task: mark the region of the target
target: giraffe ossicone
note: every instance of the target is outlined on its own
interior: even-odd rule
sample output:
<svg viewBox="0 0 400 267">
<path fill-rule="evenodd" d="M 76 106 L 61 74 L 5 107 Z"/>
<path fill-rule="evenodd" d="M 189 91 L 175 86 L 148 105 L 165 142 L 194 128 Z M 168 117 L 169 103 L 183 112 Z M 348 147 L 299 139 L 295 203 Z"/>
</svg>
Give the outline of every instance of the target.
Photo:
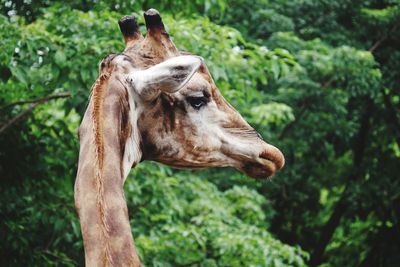
<svg viewBox="0 0 400 267">
<path fill-rule="evenodd" d="M 78 170 L 75 186 L 75 205 L 79 215 L 84 243 L 86 266 L 140 266 L 140 261 L 134 246 L 123 189 L 124 182 L 131 168 L 143 160 L 152 160 L 177 168 L 234 167 L 249 176 L 260 179 L 269 177 L 284 166 L 284 157 L 278 149 L 266 143 L 260 136 L 223 97 L 216 86 L 202 58 L 178 50 L 165 30 L 160 14 L 152 8 L 145 13 L 147 32 L 146 37 L 142 36 L 134 17 L 126 16 L 118 22 L 125 41 L 124 53 L 107 56 L 99 65 L 99 77 L 93 86 L 90 101 L 79 129 L 80 147 Z"/>
</svg>

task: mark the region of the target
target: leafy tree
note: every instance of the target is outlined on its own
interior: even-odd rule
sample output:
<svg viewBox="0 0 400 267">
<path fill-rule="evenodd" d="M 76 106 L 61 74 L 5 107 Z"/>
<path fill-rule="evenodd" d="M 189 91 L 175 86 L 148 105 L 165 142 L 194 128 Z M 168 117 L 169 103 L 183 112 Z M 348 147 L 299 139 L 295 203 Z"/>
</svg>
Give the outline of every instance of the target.
<svg viewBox="0 0 400 267">
<path fill-rule="evenodd" d="M 5 125 L 20 115 L 24 115 L 4 129 L 1 133 L 1 213 L 5 219 L 2 223 L 1 234 L 4 241 L 2 248 L 2 265 L 64 265 L 71 266 L 83 264 L 83 250 L 78 222 L 73 205 L 73 186 L 76 168 L 78 144 L 76 132 L 86 105 L 89 89 L 97 75 L 97 63 L 106 54 L 122 50 L 122 41 L 116 22 L 123 15 L 109 10 L 81 11 L 56 4 L 45 9 L 29 24 L 19 16 L 2 17 L 2 39 L 7 41 L 7 50 L 1 52 L 1 65 L 7 75 L 3 76 L 0 85 L 2 110 L 1 122 Z M 134 170 L 126 184 L 126 194 L 137 246 L 147 266 L 241 266 L 248 264 L 255 266 L 305 266 L 304 260 L 308 255 L 297 246 L 289 246 L 282 243 L 265 230 L 268 224 L 262 207 L 267 201 L 253 189 L 243 186 L 229 185 L 230 189 L 222 190 L 209 181 L 201 178 L 205 173 L 177 172 L 156 164 L 146 163 Z M 178 24 L 169 31 L 181 48 L 204 56 L 222 91 L 237 105 L 244 107 L 248 103 L 262 106 L 266 96 L 254 88 L 267 86 L 267 77 L 281 74 L 280 69 L 290 69 L 296 64 L 290 54 L 279 51 L 269 51 L 262 47 L 246 42 L 236 29 L 216 25 L 206 18 L 182 19 L 177 23 L 167 14 L 163 17 L 167 25 Z M 71 97 L 63 100 L 47 99 L 43 100 L 45 96 L 56 96 L 66 91 L 71 92 Z M 246 74 L 247 65 L 257 66 Z M 25 100 L 39 99 L 40 104 Z M 279 70 L 269 71 L 272 64 Z M 249 90 L 238 90 L 246 86 Z M 224 177 L 224 170 L 218 173 Z M 247 116 L 252 116 L 248 110 Z"/>
<path fill-rule="evenodd" d="M 278 136 L 285 147 L 287 166 L 280 179 L 276 179 L 276 184 L 263 187 L 261 191 L 276 201 L 275 208 L 279 211 L 272 221 L 272 231 L 285 241 L 300 244 L 311 252 L 311 266 L 325 261 L 327 266 L 395 266 L 400 251 L 398 225 L 398 184 L 395 178 L 400 133 L 398 90 L 399 72 L 396 66 L 399 43 L 399 1 L 278 1 L 258 1 L 255 6 L 250 7 L 238 1 L 233 1 L 238 6 L 231 12 L 238 17 L 243 10 L 248 10 L 249 25 L 257 25 L 257 19 L 253 14 L 264 9 L 273 9 L 275 13 L 269 20 L 277 20 L 283 16 L 290 19 L 295 27 L 291 33 L 275 32 L 267 40 L 259 39 L 256 31 L 244 31 L 250 38 L 271 48 L 285 48 L 292 53 L 303 70 L 294 72 L 270 85 L 269 90 L 276 90 L 278 98 L 288 104 L 294 111 L 294 118 Z M 225 23 L 232 25 L 229 16 Z M 240 29 L 241 20 L 237 20 L 236 23 Z M 282 21 L 281 26 L 287 25 Z"/>
<path fill-rule="evenodd" d="M 1 1 L 0 32 L 1 51 L 0 56 L 0 128 L 11 123 L 4 131 L 0 130 L 0 175 L 1 179 L 0 210 L 2 218 L 0 234 L 4 241 L 1 248 L 3 265 L 81 265 L 83 256 L 79 225 L 73 209 L 72 185 L 74 181 L 78 141 L 76 130 L 86 105 L 89 89 L 97 75 L 97 63 L 104 55 L 122 50 L 122 40 L 116 22 L 123 15 L 153 7 L 162 11 L 168 29 L 180 49 L 191 51 L 204 57 L 225 97 L 261 132 L 265 139 L 283 150 L 286 158 L 286 167 L 276 178 L 264 182 L 249 179 L 231 169 L 178 172 L 154 163 L 143 163 L 130 174 L 125 187 L 133 231 L 139 251 L 148 266 L 303 266 L 307 260 L 310 266 L 398 266 L 400 251 L 400 201 L 397 175 L 400 156 L 400 64 L 400 3 L 396 0 L 318 1 L 304 0 L 260 0 L 250 4 L 244 0 L 188 1 L 43 1 L 27 4 L 23 1 Z M 40 99 L 40 104 L 29 103 L 21 104 L 21 100 Z"/>
</svg>

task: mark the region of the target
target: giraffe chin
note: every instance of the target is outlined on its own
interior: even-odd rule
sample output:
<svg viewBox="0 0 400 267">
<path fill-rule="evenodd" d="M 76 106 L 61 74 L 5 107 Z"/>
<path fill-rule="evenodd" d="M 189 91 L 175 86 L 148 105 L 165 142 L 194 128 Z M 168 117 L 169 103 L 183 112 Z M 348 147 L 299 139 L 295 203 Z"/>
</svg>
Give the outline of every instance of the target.
<svg viewBox="0 0 400 267">
<path fill-rule="evenodd" d="M 269 160 L 261 159 L 260 162 L 250 162 L 245 164 L 245 165 L 239 170 L 248 176 L 257 179 L 267 179 L 275 175 L 276 171 L 278 170 L 276 164 L 273 162 Z"/>
</svg>

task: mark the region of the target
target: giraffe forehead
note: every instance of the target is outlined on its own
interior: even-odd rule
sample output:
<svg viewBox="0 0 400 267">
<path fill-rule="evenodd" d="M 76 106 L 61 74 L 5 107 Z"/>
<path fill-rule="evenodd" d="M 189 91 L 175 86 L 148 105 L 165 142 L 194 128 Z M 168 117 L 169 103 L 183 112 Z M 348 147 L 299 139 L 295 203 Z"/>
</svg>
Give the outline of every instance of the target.
<svg viewBox="0 0 400 267">
<path fill-rule="evenodd" d="M 184 88 L 181 89 L 180 92 L 183 96 L 196 96 L 211 95 L 211 91 L 212 87 L 210 83 L 204 78 L 202 74 L 198 73 L 195 73 Z"/>
<path fill-rule="evenodd" d="M 132 59 L 133 64 L 138 68 L 145 69 L 160 63 L 164 61 L 169 58 L 163 53 L 163 46 L 154 45 L 153 43 L 149 43 L 144 39 L 137 42 L 133 45 L 125 49 L 124 54 L 125 55 Z"/>
</svg>

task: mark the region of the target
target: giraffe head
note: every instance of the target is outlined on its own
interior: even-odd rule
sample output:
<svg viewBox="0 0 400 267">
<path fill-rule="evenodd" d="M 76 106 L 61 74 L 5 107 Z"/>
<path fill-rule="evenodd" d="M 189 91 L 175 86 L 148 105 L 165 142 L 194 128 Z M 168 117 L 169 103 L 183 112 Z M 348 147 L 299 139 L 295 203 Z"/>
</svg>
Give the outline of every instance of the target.
<svg viewBox="0 0 400 267">
<path fill-rule="evenodd" d="M 202 58 L 178 51 L 165 29 L 161 18 L 157 10 L 151 9 L 145 13 L 147 32 L 145 39 L 140 33 L 134 17 L 128 16 L 120 20 L 119 25 L 124 37 L 126 47 L 123 54 L 114 56 L 102 63 L 102 67 L 111 66 L 119 81 L 124 84 L 124 88 L 129 91 L 131 112 L 130 119 L 136 131 L 137 146 L 141 151 L 141 160 L 153 160 L 177 168 L 234 167 L 249 176 L 256 178 L 268 178 L 284 166 L 284 158 L 281 152 L 275 147 L 265 142 L 262 138 L 223 97 L 214 82 Z"/>
</svg>

